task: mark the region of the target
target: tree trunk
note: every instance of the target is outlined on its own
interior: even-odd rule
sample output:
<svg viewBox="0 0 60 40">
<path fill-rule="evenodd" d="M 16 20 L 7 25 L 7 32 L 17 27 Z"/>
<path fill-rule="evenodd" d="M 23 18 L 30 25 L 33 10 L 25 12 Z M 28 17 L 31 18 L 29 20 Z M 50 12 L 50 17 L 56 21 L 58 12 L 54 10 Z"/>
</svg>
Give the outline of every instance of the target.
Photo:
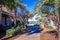
<svg viewBox="0 0 60 40">
<path fill-rule="evenodd" d="M 57 15 L 58 21 L 59 22 L 59 12 L 58 12 L 59 0 L 55 0 L 55 14 Z M 59 29 L 58 32 L 58 36 L 59 40 L 60 40 L 60 27 L 57 29 Z M 58 24 L 59 24 L 60 23 L 58 23 Z"/>
<path fill-rule="evenodd" d="M 2 4 L 0 4 L 0 23 L 1 25 L 2 14 Z"/>
<path fill-rule="evenodd" d="M 55 12 L 55 14 L 59 22 L 59 16 L 58 9 L 56 9 Z"/>
<path fill-rule="evenodd" d="M 59 23 L 60 21 L 60 6 L 58 9 L 59 14 L 58 12 L 59 16 Z"/>
<path fill-rule="evenodd" d="M 16 27 L 16 7 L 14 7 L 14 27 Z"/>
<path fill-rule="evenodd" d="M 59 14 L 58 10 L 59 6 L 59 0 L 55 0 L 55 13 L 58 18 L 58 22 L 59 20 Z"/>
<path fill-rule="evenodd" d="M 58 13 L 59 17 L 59 32 L 58 30 L 59 37 L 58 35 L 59 39 L 60 40 L 60 13 Z"/>
</svg>

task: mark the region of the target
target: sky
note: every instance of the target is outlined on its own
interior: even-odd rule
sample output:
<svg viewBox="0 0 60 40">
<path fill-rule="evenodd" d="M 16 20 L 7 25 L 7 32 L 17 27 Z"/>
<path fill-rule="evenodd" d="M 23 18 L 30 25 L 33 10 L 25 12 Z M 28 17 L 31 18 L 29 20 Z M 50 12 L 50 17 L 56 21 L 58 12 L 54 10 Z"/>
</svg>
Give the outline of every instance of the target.
<svg viewBox="0 0 60 40">
<path fill-rule="evenodd" d="M 35 4 L 36 2 L 37 4 L 38 0 L 22 0 L 22 3 L 25 5 L 26 9 L 30 11 L 31 12 L 32 12 Z M 17 6 L 17 10 L 20 14 L 21 11 L 19 7 L 20 6 Z M 54 8 L 50 6 L 49 7 L 49 8 L 52 12 L 54 9 Z"/>
<path fill-rule="evenodd" d="M 22 0 L 23 4 L 25 4 L 26 8 L 31 11 L 32 11 L 34 6 L 37 1 L 38 3 L 38 0 Z"/>
<path fill-rule="evenodd" d="M 48 7 L 50 11 L 54 11 L 55 8 L 51 6 L 48 6 Z"/>
</svg>

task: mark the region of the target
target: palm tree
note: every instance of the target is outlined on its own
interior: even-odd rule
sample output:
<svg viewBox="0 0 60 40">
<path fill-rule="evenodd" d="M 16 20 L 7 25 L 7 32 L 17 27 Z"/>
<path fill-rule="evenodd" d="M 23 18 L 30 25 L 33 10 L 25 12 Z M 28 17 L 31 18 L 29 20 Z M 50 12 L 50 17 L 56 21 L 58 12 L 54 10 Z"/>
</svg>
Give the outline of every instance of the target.
<svg viewBox="0 0 60 40">
<path fill-rule="evenodd" d="M 58 13 L 58 9 L 60 5 L 59 6 L 60 2 L 59 4 L 60 0 L 41 0 L 35 5 L 34 10 L 33 14 L 34 12 L 35 14 L 38 9 L 38 12 L 40 7 L 41 9 L 42 5 L 51 6 L 53 6 L 55 9 L 55 13 L 54 13 L 58 18 L 58 20 L 60 20 L 59 17 L 60 14 Z M 58 6 L 58 7 L 57 8 L 57 6 Z M 41 11 L 40 10 L 40 12 L 41 12 Z"/>
<path fill-rule="evenodd" d="M 55 0 L 55 13 L 57 16 L 58 17 L 58 20 L 60 22 L 60 18 L 59 18 L 60 13 L 58 13 L 58 8 L 59 8 L 59 0 Z M 59 40 L 60 40 L 60 25 L 59 25 L 59 30 L 58 30 L 58 33 L 59 35 L 58 36 L 59 37 Z M 60 23 L 59 23 L 60 24 Z"/>
<path fill-rule="evenodd" d="M 5 4 L 7 5 L 4 5 L 10 9 L 10 10 L 14 9 L 14 24 L 16 27 L 16 6 L 15 8 L 16 4 L 14 0 L 5 0 Z"/>
<path fill-rule="evenodd" d="M 48 6 L 53 6 L 55 9 L 55 14 L 58 18 L 59 23 L 60 21 L 59 17 L 60 13 L 58 13 L 59 10 L 58 9 L 60 5 L 59 6 L 60 2 L 59 4 L 60 0 L 47 0 L 49 1 L 42 0 L 45 1 L 44 4 L 43 3 L 42 1 L 42 4 L 40 0 L 39 4 L 38 2 L 39 6 L 36 6 L 35 9 L 36 10 L 40 9 L 37 7 L 42 7 L 42 5 L 47 5 L 47 6 L 50 5 Z M 60 34 L 60 30 L 59 31 L 59 36 Z M 60 27 L 58 28 L 60 29 Z M 41 4 L 41 5 L 40 6 L 40 4 Z M 34 12 L 35 12 L 35 11 L 34 10 Z"/>
<path fill-rule="evenodd" d="M 23 5 L 22 5 L 20 0 L 17 0 L 21 3 L 16 2 L 16 0 L 6 0 L 6 5 L 9 9 L 14 10 L 14 26 L 16 26 L 16 6 L 20 6 L 20 8 L 23 8 Z"/>
</svg>

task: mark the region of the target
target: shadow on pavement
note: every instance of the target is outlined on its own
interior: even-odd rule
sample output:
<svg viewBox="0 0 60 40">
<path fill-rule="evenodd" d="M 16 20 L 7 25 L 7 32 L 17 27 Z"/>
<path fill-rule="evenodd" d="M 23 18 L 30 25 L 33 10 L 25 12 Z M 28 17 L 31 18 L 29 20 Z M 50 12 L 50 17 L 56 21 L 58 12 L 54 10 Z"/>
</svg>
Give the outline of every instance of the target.
<svg viewBox="0 0 60 40">
<path fill-rule="evenodd" d="M 0 33 L 0 39 L 4 37 L 6 34 L 4 33 Z"/>
</svg>

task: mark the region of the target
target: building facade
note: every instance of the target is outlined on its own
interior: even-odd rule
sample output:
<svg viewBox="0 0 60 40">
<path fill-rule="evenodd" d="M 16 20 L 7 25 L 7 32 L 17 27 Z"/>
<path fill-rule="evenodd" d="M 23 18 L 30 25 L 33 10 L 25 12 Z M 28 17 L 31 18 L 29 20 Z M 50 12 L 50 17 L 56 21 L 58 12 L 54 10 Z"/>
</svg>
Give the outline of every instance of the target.
<svg viewBox="0 0 60 40">
<path fill-rule="evenodd" d="M 0 25 L 7 26 L 13 25 L 12 24 L 14 21 L 14 13 L 12 13 L 6 10 L 5 7 L 2 7 L 2 11 L 0 7 Z M 20 18 L 17 17 L 16 20 L 20 22 L 21 21 Z"/>
</svg>

